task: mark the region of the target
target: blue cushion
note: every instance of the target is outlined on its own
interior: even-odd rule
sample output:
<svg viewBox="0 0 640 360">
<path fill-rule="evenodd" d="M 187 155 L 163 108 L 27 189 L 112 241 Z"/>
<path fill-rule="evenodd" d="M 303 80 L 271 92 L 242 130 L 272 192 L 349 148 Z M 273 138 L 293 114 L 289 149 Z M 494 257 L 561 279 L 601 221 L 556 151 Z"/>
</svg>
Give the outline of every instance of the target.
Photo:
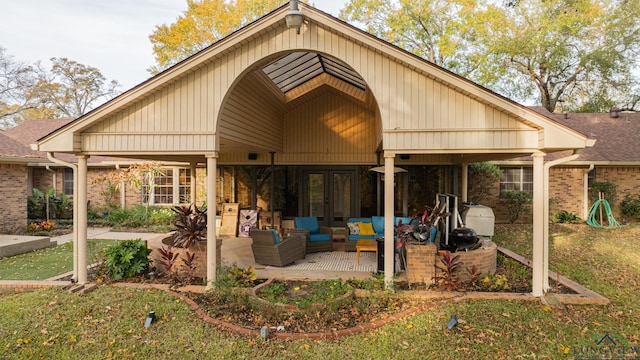
<svg viewBox="0 0 640 360">
<path fill-rule="evenodd" d="M 310 234 L 309 239 L 310 242 L 318 242 L 329 241 L 331 240 L 331 236 L 328 234 L 321 233 L 318 233 L 314 234 Z"/>
<path fill-rule="evenodd" d="M 318 222 L 317 217 L 297 217 L 296 216 L 295 221 L 296 228 L 300 228 L 308 230 L 310 234 L 314 234 L 319 232 L 319 226 Z"/>
<path fill-rule="evenodd" d="M 372 222 L 374 230 L 377 234 L 384 234 L 384 216 L 373 216 L 372 218 Z"/>
<path fill-rule="evenodd" d="M 374 240 L 380 236 L 377 235 L 349 235 L 348 238 L 349 241 L 366 240 Z"/>
<path fill-rule="evenodd" d="M 273 233 L 276 245 L 277 243 L 278 245 L 281 241 L 281 239 L 279 235 L 275 229 L 271 229 L 272 234 Z"/>
</svg>

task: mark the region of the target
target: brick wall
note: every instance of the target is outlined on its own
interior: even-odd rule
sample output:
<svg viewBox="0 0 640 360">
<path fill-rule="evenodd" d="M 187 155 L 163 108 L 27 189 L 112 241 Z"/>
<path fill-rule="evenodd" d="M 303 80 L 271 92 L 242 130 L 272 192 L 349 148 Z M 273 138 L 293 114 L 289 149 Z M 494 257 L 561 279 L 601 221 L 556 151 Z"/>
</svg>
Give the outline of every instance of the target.
<svg viewBox="0 0 640 360">
<path fill-rule="evenodd" d="M 27 224 L 27 207 L 28 169 L 26 165 L 16 164 L 0 164 L 0 197 L 3 202 L 3 206 L 0 206 L 0 233 L 12 233 L 18 230 L 25 228 Z"/>
<path fill-rule="evenodd" d="M 583 178 L 586 167 L 567 167 L 559 166 L 550 169 L 549 195 L 550 200 L 550 217 L 563 210 L 570 212 L 582 217 L 585 204 Z M 614 217 L 621 220 L 620 205 L 626 191 L 629 191 L 634 198 L 640 197 L 640 167 L 596 166 L 596 181 L 600 182 L 607 181 L 617 185 L 617 198 L 615 202 L 611 203 Z M 499 182 L 496 182 L 493 190 L 482 204 L 493 209 L 497 223 L 506 223 L 508 219 L 508 212 L 504 202 L 499 199 Z M 533 221 L 529 205 L 527 210 L 523 213 L 518 222 L 523 223 L 529 223 Z M 587 198 L 587 209 L 593 204 Z"/>
<path fill-rule="evenodd" d="M 577 214 L 581 218 L 583 214 L 584 202 L 584 190 L 583 179 L 585 168 L 565 167 L 554 167 L 550 169 L 549 193 L 550 205 L 550 217 L 552 217 L 558 212 L 562 210 Z"/>
<path fill-rule="evenodd" d="M 602 182 L 606 181 L 615 184 L 617 188 L 617 196 L 616 200 L 612 202 L 611 199 L 607 199 L 610 203 L 615 218 L 620 221 L 623 217 L 620 211 L 620 202 L 624 199 L 625 193 L 627 191 L 635 198 L 640 197 L 640 167 L 596 167 L 595 181 Z"/>
</svg>

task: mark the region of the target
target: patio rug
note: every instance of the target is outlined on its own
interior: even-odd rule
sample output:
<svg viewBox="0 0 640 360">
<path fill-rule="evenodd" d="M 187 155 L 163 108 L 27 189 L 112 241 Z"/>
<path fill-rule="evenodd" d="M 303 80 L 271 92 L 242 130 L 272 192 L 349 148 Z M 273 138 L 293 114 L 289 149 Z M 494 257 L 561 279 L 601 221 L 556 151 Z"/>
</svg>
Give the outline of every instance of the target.
<svg viewBox="0 0 640 360">
<path fill-rule="evenodd" d="M 356 252 L 337 252 L 323 252 L 308 254 L 305 259 L 299 260 L 294 264 L 288 266 L 282 267 L 267 266 L 266 269 L 306 270 L 339 271 L 347 271 L 370 272 L 377 271 L 377 261 L 375 252 L 361 252 L 360 261 L 359 266 L 356 257 Z"/>
</svg>

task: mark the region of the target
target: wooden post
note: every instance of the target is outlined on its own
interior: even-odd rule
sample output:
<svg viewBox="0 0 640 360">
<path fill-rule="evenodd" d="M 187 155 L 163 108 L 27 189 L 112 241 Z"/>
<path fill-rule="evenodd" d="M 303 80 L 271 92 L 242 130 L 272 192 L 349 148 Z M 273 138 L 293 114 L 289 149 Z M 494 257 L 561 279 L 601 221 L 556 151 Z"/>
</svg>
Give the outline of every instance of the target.
<svg viewBox="0 0 640 360">
<path fill-rule="evenodd" d="M 604 198 L 604 194 L 603 192 L 599 192 L 599 201 L 600 199 L 599 205 L 599 209 L 600 225 L 603 226 L 603 213 L 602 209 L 603 205 L 602 205 Z"/>
</svg>

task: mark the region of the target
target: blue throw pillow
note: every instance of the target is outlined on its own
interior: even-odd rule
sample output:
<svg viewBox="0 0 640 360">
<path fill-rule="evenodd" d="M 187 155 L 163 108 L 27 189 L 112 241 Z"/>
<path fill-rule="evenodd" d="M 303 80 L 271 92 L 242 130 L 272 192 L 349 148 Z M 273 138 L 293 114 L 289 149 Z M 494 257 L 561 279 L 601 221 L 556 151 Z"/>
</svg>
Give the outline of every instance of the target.
<svg viewBox="0 0 640 360">
<path fill-rule="evenodd" d="M 372 219 L 373 228 L 376 233 L 380 235 L 384 234 L 384 216 L 373 216 Z"/>
<path fill-rule="evenodd" d="M 275 229 L 271 229 L 272 234 L 273 233 L 276 245 L 277 243 L 278 245 L 281 241 L 281 239 L 278 233 Z"/>
</svg>

